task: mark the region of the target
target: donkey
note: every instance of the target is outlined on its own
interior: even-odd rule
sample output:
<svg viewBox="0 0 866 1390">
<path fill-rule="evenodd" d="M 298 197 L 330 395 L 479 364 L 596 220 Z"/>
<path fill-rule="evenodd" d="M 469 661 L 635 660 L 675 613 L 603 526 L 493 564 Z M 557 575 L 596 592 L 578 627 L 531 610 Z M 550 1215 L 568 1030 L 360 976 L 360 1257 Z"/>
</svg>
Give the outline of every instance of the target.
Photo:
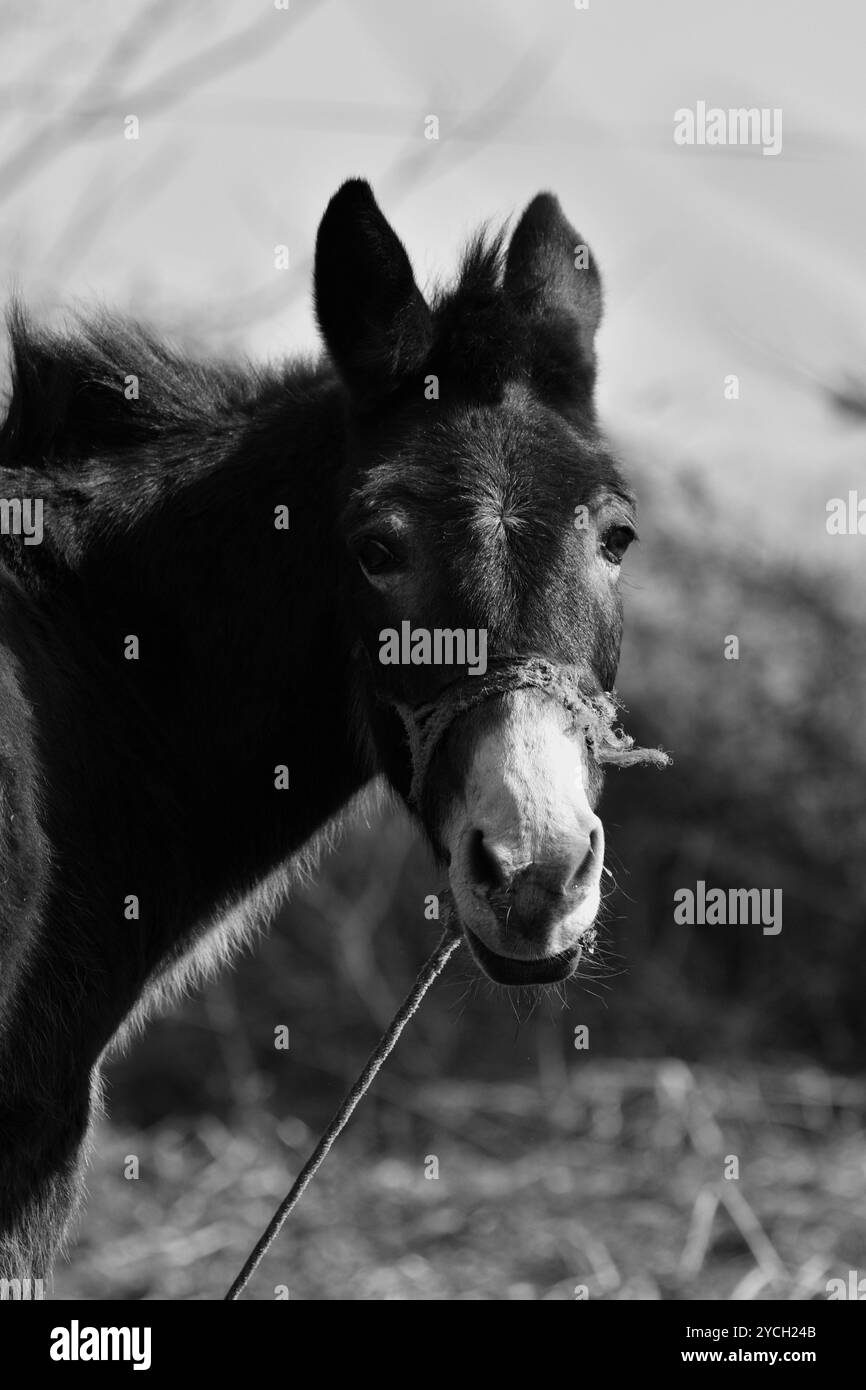
<svg viewBox="0 0 866 1390">
<path fill-rule="evenodd" d="M 448 875 L 455 921 L 483 972 L 505 986 L 538 985 L 570 977 L 599 908 L 605 837 L 598 815 L 603 741 L 589 736 L 556 673 L 597 712 L 615 680 L 621 639 L 620 563 L 635 534 L 635 504 L 595 420 L 595 338 L 603 301 L 596 263 L 550 193 L 532 200 L 510 236 L 483 232 L 471 240 L 452 288 L 423 297 L 406 252 L 364 180 L 350 179 L 332 197 L 318 230 L 314 271 L 315 311 L 326 351 L 321 360 L 260 369 L 194 364 L 143 329 L 105 316 L 62 332 L 33 329 L 19 305 L 10 311 L 11 389 L 0 445 L 0 1274 L 36 1278 L 48 1272 L 75 1211 L 103 1056 L 166 988 L 213 961 L 281 893 L 300 857 L 375 778 L 404 799 Z M 490 665 L 425 661 L 423 641 L 407 660 L 384 660 L 383 636 L 409 622 L 413 633 L 484 634 Z"/>
</svg>

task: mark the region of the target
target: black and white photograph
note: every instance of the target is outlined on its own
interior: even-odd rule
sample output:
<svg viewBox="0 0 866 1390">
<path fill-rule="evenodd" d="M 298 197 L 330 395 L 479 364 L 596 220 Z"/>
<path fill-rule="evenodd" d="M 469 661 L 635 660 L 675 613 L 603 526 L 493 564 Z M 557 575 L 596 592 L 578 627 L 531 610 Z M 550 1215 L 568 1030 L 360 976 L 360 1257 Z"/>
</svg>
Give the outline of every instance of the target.
<svg viewBox="0 0 866 1390">
<path fill-rule="evenodd" d="M 158 1375 L 201 1364 L 171 1340 L 184 1314 L 156 1306 L 222 1302 L 573 1302 L 568 1328 L 605 1338 L 608 1369 L 725 1362 L 830 1366 L 846 1316 L 817 1304 L 866 1301 L 866 107 L 864 13 L 849 0 L 543 0 L 113 0 L 0 0 L 0 1325 L 23 1366 L 80 1375 L 95 1361 Z M 290 1309 L 263 1319 L 267 1337 L 298 1327 Z"/>
</svg>

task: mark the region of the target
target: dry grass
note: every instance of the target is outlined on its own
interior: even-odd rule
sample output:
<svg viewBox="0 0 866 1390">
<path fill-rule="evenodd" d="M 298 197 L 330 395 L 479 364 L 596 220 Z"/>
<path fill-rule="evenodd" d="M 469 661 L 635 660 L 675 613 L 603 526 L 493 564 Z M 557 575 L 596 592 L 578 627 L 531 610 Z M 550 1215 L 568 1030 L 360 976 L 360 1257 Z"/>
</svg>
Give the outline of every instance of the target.
<svg viewBox="0 0 866 1390">
<path fill-rule="evenodd" d="M 866 1086 L 812 1070 L 764 1069 L 736 1072 L 686 1067 L 681 1061 L 611 1063 L 586 1061 L 554 1094 L 519 1084 L 440 1083 L 409 1089 L 387 1076 L 331 1157 L 246 1295 L 271 1299 L 282 1284 L 295 1299 L 571 1300 L 580 1284 L 592 1299 L 810 1299 L 827 1297 L 826 1281 L 866 1267 L 866 1143 L 862 1131 Z M 212 1299 L 221 1296 L 315 1137 L 295 1118 L 284 1121 L 277 1137 L 256 1136 L 252 1117 L 230 1129 L 210 1118 L 184 1129 L 172 1124 L 137 1133 L 107 1125 L 99 1133 L 84 1231 L 55 1284 L 59 1298 Z M 137 1182 L 122 1177 L 130 1153 L 141 1160 Z M 739 1157 L 739 1180 L 723 1178 L 727 1155 Z M 434 1154 L 440 1163 L 438 1180 L 425 1179 L 425 1160 Z"/>
</svg>

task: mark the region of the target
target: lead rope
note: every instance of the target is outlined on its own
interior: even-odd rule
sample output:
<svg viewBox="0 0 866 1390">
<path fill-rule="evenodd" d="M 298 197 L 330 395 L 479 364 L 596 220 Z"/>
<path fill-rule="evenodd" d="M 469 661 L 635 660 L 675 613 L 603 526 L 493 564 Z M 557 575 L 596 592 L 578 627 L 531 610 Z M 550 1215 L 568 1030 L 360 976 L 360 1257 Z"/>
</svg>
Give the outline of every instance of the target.
<svg viewBox="0 0 866 1390">
<path fill-rule="evenodd" d="M 439 943 L 420 971 L 411 989 L 321 1138 L 226 1294 L 224 1301 L 236 1301 L 245 1288 L 288 1217 L 297 1204 L 360 1101 L 368 1091 L 381 1067 L 394 1048 L 405 1026 L 416 1012 L 429 988 L 443 971 L 452 955 L 463 942 L 447 925 Z"/>
</svg>

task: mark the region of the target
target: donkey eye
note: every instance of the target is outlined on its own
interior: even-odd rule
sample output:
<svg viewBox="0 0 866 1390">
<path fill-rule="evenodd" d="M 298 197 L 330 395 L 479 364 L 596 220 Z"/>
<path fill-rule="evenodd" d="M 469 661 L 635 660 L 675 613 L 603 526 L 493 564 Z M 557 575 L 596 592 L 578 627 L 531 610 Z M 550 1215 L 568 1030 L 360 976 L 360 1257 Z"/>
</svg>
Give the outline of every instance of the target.
<svg viewBox="0 0 866 1390">
<path fill-rule="evenodd" d="M 368 538 L 359 543 L 356 549 L 356 554 L 362 569 L 368 576 L 374 577 L 388 573 L 396 569 L 399 564 L 398 559 L 388 547 L 376 540 Z"/>
<path fill-rule="evenodd" d="M 623 557 L 630 545 L 636 538 L 636 534 L 630 526 L 619 524 L 608 529 L 602 540 L 602 547 L 607 559 L 616 564 L 621 563 Z"/>
</svg>

